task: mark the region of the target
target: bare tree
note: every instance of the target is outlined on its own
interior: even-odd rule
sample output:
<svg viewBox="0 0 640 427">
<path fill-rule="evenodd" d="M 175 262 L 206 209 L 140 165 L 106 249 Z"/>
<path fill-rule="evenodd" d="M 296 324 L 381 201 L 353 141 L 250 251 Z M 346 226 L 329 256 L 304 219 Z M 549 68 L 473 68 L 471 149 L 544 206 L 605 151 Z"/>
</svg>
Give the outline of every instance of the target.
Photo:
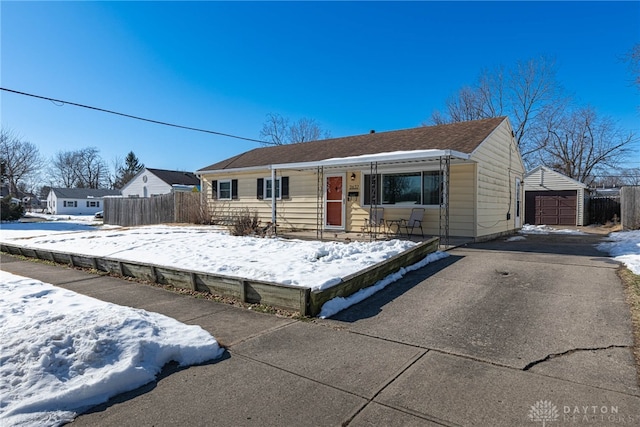
<svg viewBox="0 0 640 427">
<path fill-rule="evenodd" d="M 629 185 L 636 186 L 640 185 L 640 168 L 627 168 L 622 173 L 623 181 L 623 185 Z"/>
<path fill-rule="evenodd" d="M 545 165 L 572 178 L 589 185 L 593 183 L 594 175 L 607 175 L 607 170 L 615 169 L 623 156 L 629 152 L 629 146 L 638 138 L 631 132 L 624 132 L 610 117 L 601 117 L 590 107 L 575 110 L 559 118 L 551 116 L 547 118 L 547 135 L 543 142 L 544 150 L 539 152 L 539 159 Z"/>
<path fill-rule="evenodd" d="M 93 147 L 90 147 L 79 150 L 78 158 L 79 162 L 77 166 L 77 186 L 81 188 L 89 188 L 93 189 L 102 188 L 108 186 L 109 172 L 107 165 L 104 160 L 100 157 L 98 148 Z"/>
<path fill-rule="evenodd" d="M 633 81 L 635 86 L 640 90 L 640 43 L 637 43 L 626 55 L 625 59 L 629 66 L 629 70 L 633 76 Z"/>
<path fill-rule="evenodd" d="M 109 179 L 109 172 L 106 164 L 99 154 L 99 150 L 94 147 L 89 147 L 73 151 L 59 152 L 53 158 L 51 174 L 58 184 L 68 188 L 90 188 L 94 189 L 108 187 Z"/>
<path fill-rule="evenodd" d="M 260 138 L 270 143 L 264 145 L 282 145 L 295 143 L 306 142 L 330 138 L 331 136 L 329 131 L 322 128 L 320 124 L 315 119 L 303 118 L 291 123 L 289 119 L 277 114 L 269 113 L 260 133 Z"/>
<path fill-rule="evenodd" d="M 541 130 L 542 118 L 550 112 L 560 113 L 569 101 L 563 94 L 556 78 L 555 64 L 552 60 L 543 57 L 517 62 L 512 68 L 505 70 L 503 66 L 492 70 L 483 70 L 474 85 L 464 87 L 453 97 L 446 101 L 444 112 L 434 110 L 429 121 L 434 124 L 439 124 L 482 119 L 507 115 L 511 120 L 516 140 L 525 161 L 529 155 L 544 148 L 537 135 Z"/>
<path fill-rule="evenodd" d="M 13 130 L 2 128 L 0 132 L 0 162 L 2 166 L 3 173 L 2 180 L 7 182 L 10 194 L 16 198 L 22 185 L 26 180 L 33 181 L 41 171 L 44 163 L 37 146 L 17 135 Z"/>
<path fill-rule="evenodd" d="M 77 179 L 76 174 L 76 169 L 78 154 L 74 151 L 60 151 L 55 154 L 52 160 L 49 174 L 55 184 L 67 188 L 72 188 L 76 186 Z"/>
</svg>

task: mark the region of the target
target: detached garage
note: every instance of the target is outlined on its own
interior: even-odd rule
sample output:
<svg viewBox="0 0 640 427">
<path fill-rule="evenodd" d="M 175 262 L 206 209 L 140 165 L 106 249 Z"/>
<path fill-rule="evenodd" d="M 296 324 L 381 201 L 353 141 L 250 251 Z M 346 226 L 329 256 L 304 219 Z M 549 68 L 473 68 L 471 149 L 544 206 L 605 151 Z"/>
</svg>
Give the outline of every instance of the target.
<svg viewBox="0 0 640 427">
<path fill-rule="evenodd" d="M 525 199 L 525 222 L 532 225 L 556 225 L 581 226 L 585 225 L 584 206 L 586 185 L 544 166 L 539 166 L 526 174 L 524 179 Z"/>
</svg>

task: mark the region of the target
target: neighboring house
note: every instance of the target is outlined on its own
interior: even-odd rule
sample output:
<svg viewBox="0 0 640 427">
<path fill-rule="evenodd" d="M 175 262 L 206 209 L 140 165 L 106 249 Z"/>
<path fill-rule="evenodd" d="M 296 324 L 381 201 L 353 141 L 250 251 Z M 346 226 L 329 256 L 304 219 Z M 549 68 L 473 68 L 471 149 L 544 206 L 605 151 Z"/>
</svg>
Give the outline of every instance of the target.
<svg viewBox="0 0 640 427">
<path fill-rule="evenodd" d="M 174 191 L 190 191 L 199 190 L 200 182 L 199 178 L 193 172 L 187 172 L 157 169 L 143 168 L 140 172 L 133 177 L 121 190 L 124 197 L 147 197 L 170 193 Z"/>
<path fill-rule="evenodd" d="M 583 226 L 588 222 L 588 218 L 585 214 L 586 207 L 585 198 L 588 193 L 586 185 L 544 166 L 539 166 L 525 174 L 525 222 L 532 225 L 556 225 Z"/>
<path fill-rule="evenodd" d="M 113 196 L 121 196 L 120 190 L 100 189 L 70 188 L 51 188 L 47 198 L 47 212 L 51 214 L 62 215 L 92 215 L 99 211 L 103 210 L 104 203 L 103 202 L 104 197 Z"/>
<path fill-rule="evenodd" d="M 275 220 L 280 229 L 296 229 L 359 232 L 363 230 L 372 207 L 382 208 L 385 222 L 410 218 L 413 207 L 424 209 L 423 226 L 425 234 L 455 236 L 483 239 L 512 232 L 521 227 L 521 184 L 524 173 L 524 166 L 508 118 L 501 117 L 490 119 L 362 135 L 255 149 L 203 168 L 195 172 L 200 176 L 202 190 L 217 215 L 231 214 L 245 208 L 257 212 L 263 223 Z"/>
<path fill-rule="evenodd" d="M 28 211 L 37 211 L 43 208 L 42 203 L 40 199 L 34 194 L 25 192 L 18 190 L 17 197 L 13 198 L 12 196 L 12 202 L 20 204 Z M 0 198 L 3 198 L 10 194 L 8 184 L 2 184 L 0 187 Z"/>
</svg>

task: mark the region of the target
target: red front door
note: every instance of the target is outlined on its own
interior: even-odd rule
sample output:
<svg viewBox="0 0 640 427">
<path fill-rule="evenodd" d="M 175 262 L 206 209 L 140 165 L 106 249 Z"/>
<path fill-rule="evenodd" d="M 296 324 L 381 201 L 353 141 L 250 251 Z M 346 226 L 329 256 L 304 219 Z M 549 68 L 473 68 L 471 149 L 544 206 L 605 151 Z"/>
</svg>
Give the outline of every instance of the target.
<svg viewBox="0 0 640 427">
<path fill-rule="evenodd" d="M 326 185 L 325 226 L 328 228 L 344 228 L 343 219 L 344 221 L 343 196 L 343 186 L 344 176 L 328 176 L 325 183 Z"/>
</svg>

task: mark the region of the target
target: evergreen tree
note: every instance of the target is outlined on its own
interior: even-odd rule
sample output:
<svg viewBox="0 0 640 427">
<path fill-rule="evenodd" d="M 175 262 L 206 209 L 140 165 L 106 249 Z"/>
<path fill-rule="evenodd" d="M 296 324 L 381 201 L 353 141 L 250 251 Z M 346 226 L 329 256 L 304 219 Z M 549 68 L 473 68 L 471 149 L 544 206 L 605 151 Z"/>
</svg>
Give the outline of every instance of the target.
<svg viewBox="0 0 640 427">
<path fill-rule="evenodd" d="M 144 164 L 140 163 L 139 159 L 136 156 L 132 150 L 127 155 L 125 159 L 125 165 L 119 168 L 118 167 L 117 176 L 114 184 L 114 188 L 121 189 L 125 185 L 139 172 L 144 168 Z"/>
</svg>

